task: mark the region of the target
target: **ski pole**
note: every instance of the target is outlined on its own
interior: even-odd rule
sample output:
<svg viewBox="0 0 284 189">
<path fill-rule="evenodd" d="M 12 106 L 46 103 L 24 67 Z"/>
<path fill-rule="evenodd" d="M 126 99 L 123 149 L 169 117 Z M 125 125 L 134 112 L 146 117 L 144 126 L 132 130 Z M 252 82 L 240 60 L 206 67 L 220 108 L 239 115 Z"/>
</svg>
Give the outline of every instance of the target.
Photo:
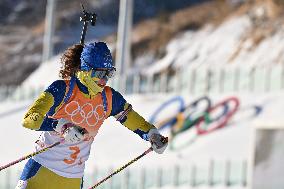
<svg viewBox="0 0 284 189">
<path fill-rule="evenodd" d="M 107 180 L 127 167 L 137 161 L 144 156 L 153 151 L 153 148 L 151 147 L 143 153 L 137 157 L 130 161 L 126 164 L 119 168 L 115 171 L 100 181 L 95 184 L 95 185 L 88 189 L 93 189 L 100 185 Z"/>
<path fill-rule="evenodd" d="M 1 166 L 0 167 L 0 171 L 1 171 L 7 168 L 20 162 L 27 159 L 39 154 L 44 152 L 51 148 L 53 148 L 53 147 L 58 145 L 62 142 L 57 142 L 55 143 L 50 145 L 40 150 L 27 155 L 22 157 L 22 158 L 19 159 L 9 163 L 7 165 Z"/>
</svg>

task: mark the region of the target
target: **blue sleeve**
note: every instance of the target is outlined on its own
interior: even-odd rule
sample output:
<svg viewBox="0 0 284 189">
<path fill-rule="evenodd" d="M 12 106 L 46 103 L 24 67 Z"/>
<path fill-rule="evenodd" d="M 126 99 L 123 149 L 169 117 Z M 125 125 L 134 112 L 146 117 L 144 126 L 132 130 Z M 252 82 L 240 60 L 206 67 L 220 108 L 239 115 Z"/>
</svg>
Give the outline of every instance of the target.
<svg viewBox="0 0 284 189">
<path fill-rule="evenodd" d="M 57 120 L 55 119 L 49 118 L 48 116 L 52 115 L 55 113 L 55 109 L 60 105 L 64 98 L 66 90 L 66 83 L 62 80 L 59 80 L 55 81 L 44 91 L 50 93 L 54 98 L 54 103 L 53 105 L 48 112 L 39 130 L 37 131 L 53 131 L 55 126 L 57 125 Z"/>
<path fill-rule="evenodd" d="M 124 105 L 126 104 L 126 100 L 124 98 L 120 93 L 116 91 L 112 88 L 111 87 L 112 93 L 112 110 L 110 116 L 114 116 L 118 114 L 123 111 L 124 111 Z"/>
</svg>

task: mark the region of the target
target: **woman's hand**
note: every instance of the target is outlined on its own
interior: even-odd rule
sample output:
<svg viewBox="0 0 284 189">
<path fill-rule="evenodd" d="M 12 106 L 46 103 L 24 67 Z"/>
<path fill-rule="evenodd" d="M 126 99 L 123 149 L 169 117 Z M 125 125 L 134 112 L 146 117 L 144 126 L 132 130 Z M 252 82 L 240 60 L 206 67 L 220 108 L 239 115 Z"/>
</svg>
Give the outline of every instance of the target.
<svg viewBox="0 0 284 189">
<path fill-rule="evenodd" d="M 62 118 L 58 120 L 58 123 L 55 129 L 63 138 L 64 136 L 65 142 L 70 143 L 74 143 L 82 141 L 84 138 L 85 131 L 81 127 L 77 126 L 74 124 L 65 119 Z"/>
<path fill-rule="evenodd" d="M 149 140 L 154 151 L 159 154 L 162 154 L 165 150 L 168 144 L 168 138 L 161 135 L 156 128 L 149 130 L 148 136 Z"/>
</svg>

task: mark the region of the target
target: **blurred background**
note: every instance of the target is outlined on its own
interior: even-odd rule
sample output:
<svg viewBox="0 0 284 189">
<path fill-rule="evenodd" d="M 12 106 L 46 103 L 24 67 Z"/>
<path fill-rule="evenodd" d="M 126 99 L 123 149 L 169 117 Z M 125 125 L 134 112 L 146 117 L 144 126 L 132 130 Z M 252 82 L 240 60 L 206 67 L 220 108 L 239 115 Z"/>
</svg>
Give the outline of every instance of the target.
<svg viewBox="0 0 284 189">
<path fill-rule="evenodd" d="M 0 166 L 33 152 L 33 145 L 40 133 L 22 128 L 21 121 L 29 106 L 47 86 L 59 78 L 60 58 L 64 50 L 75 43 L 79 43 L 83 24 L 79 19 L 82 15 L 81 2 L 88 12 L 94 12 L 98 15 L 95 27 L 89 25 L 85 42 L 105 41 L 111 49 L 117 70 L 116 77 L 109 82 L 110 86 L 122 93 L 135 109 L 149 121 L 157 126 L 162 133 L 170 137 L 169 147 L 163 155 L 149 154 L 103 184 L 98 188 L 122 189 L 143 189 L 154 188 L 177 189 L 209 189 L 213 188 L 224 189 L 283 189 L 284 159 L 284 121 L 282 113 L 284 109 L 284 1 L 280 0 L 150 0 L 81 0 L 16 0 L 12 1 L 0 0 L 0 148 Z M 145 151 L 148 147 L 147 143 L 123 127 L 113 119 L 108 119 L 102 127 L 93 145 L 90 157 L 86 165 L 85 188 L 91 187 L 102 178 Z M 15 189 L 24 161 L 0 172 L 0 189 Z"/>
</svg>

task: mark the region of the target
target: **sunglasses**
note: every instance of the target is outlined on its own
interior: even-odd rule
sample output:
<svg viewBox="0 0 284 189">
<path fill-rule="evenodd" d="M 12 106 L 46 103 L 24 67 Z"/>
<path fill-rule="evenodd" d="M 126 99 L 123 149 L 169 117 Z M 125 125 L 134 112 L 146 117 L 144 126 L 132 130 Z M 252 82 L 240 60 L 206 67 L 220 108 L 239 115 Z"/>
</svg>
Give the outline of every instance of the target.
<svg viewBox="0 0 284 189">
<path fill-rule="evenodd" d="M 95 68 L 97 69 L 92 69 L 91 73 L 91 77 L 95 77 L 101 79 L 107 79 L 111 78 L 115 75 L 116 69 L 114 68 L 110 69 L 104 68 Z"/>
</svg>

